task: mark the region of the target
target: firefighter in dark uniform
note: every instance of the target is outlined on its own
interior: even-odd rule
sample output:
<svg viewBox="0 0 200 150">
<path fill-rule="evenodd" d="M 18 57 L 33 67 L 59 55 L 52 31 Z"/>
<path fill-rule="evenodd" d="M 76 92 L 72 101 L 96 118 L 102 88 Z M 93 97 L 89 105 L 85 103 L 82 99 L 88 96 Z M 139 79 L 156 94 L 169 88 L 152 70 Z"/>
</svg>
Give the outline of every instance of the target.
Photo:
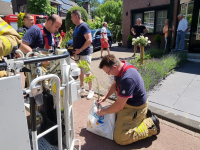
<svg viewBox="0 0 200 150">
<path fill-rule="evenodd" d="M 23 27 L 20 27 L 17 31 L 22 38 L 28 29 L 29 28 L 33 25 L 34 25 L 34 18 L 32 14 L 30 14 L 26 13 L 24 16 L 23 21 L 24 19 L 24 23 Z"/>
</svg>

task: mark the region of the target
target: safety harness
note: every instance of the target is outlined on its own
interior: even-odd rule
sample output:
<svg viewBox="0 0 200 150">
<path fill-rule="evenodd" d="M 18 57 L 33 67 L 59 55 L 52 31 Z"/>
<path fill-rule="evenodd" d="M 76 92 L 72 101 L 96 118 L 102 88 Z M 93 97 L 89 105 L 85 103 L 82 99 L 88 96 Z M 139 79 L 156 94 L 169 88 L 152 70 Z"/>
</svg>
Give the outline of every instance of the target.
<svg viewBox="0 0 200 150">
<path fill-rule="evenodd" d="M 46 49 L 50 49 L 49 46 L 48 38 L 44 30 L 44 28 L 41 24 L 38 24 L 36 25 L 40 28 L 43 35 L 44 40 L 46 48 Z M 55 36 L 56 35 L 52 34 L 55 42 L 55 47 L 56 45 L 56 41 Z"/>
<path fill-rule="evenodd" d="M 121 80 L 121 77 L 122 77 L 127 70 L 131 68 L 133 68 L 137 70 L 136 67 L 135 67 L 132 65 L 127 65 L 127 62 L 123 61 L 120 62 L 124 63 L 125 69 L 124 66 L 117 77 L 119 77 L 120 79 L 118 80 Z M 119 94 L 120 86 L 120 82 L 118 82 L 118 84 L 116 85 L 116 89 L 118 96 Z M 115 78 L 116 81 L 116 76 Z"/>
</svg>

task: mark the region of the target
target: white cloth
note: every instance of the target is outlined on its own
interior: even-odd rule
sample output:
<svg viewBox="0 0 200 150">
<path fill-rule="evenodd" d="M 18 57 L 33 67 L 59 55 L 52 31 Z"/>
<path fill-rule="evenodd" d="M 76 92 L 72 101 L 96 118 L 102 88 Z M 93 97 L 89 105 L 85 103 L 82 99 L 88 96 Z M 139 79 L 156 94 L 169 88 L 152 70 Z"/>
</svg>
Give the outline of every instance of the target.
<svg viewBox="0 0 200 150">
<path fill-rule="evenodd" d="M 188 21 L 184 18 L 181 20 L 180 20 L 177 31 L 183 30 L 181 31 L 186 31 L 188 27 Z"/>
<path fill-rule="evenodd" d="M 108 39 L 107 35 L 107 31 L 106 27 L 103 26 L 101 29 L 101 38 L 103 38 L 102 34 L 104 34 L 104 37 Z"/>
</svg>

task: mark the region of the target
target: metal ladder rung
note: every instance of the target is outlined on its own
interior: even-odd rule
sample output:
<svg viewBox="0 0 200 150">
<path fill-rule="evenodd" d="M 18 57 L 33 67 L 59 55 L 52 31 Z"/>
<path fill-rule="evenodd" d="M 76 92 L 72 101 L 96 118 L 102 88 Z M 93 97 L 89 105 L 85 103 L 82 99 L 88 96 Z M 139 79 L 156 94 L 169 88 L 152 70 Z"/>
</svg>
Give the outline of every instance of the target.
<svg viewBox="0 0 200 150">
<path fill-rule="evenodd" d="M 48 133 L 59 127 L 59 125 L 56 125 L 43 132 L 38 135 L 37 138 L 38 139 L 42 137 Z"/>
</svg>

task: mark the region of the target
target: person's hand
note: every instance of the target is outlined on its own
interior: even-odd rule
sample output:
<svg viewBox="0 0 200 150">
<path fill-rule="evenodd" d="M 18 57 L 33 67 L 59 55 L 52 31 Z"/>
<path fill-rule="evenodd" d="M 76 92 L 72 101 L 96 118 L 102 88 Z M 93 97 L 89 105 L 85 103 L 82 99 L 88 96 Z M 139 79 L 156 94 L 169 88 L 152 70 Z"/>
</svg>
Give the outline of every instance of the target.
<svg viewBox="0 0 200 150">
<path fill-rule="evenodd" d="M 14 56 L 14 58 L 21 58 L 21 55 L 19 53 L 15 53 Z"/>
<path fill-rule="evenodd" d="M 73 54 L 76 55 L 80 53 L 80 49 L 75 49 L 75 51 L 73 51 Z"/>
<path fill-rule="evenodd" d="M 136 35 L 136 33 L 133 33 L 133 35 Z"/>
<path fill-rule="evenodd" d="M 145 34 L 141 33 L 142 36 Z"/>
<path fill-rule="evenodd" d="M 102 98 L 101 96 L 98 102 L 97 100 L 97 104 L 99 104 L 105 101 L 106 99 L 106 97 L 104 95 Z"/>
<path fill-rule="evenodd" d="M 104 110 L 105 109 L 98 109 L 97 112 L 98 116 L 100 117 L 106 114 Z"/>
</svg>

